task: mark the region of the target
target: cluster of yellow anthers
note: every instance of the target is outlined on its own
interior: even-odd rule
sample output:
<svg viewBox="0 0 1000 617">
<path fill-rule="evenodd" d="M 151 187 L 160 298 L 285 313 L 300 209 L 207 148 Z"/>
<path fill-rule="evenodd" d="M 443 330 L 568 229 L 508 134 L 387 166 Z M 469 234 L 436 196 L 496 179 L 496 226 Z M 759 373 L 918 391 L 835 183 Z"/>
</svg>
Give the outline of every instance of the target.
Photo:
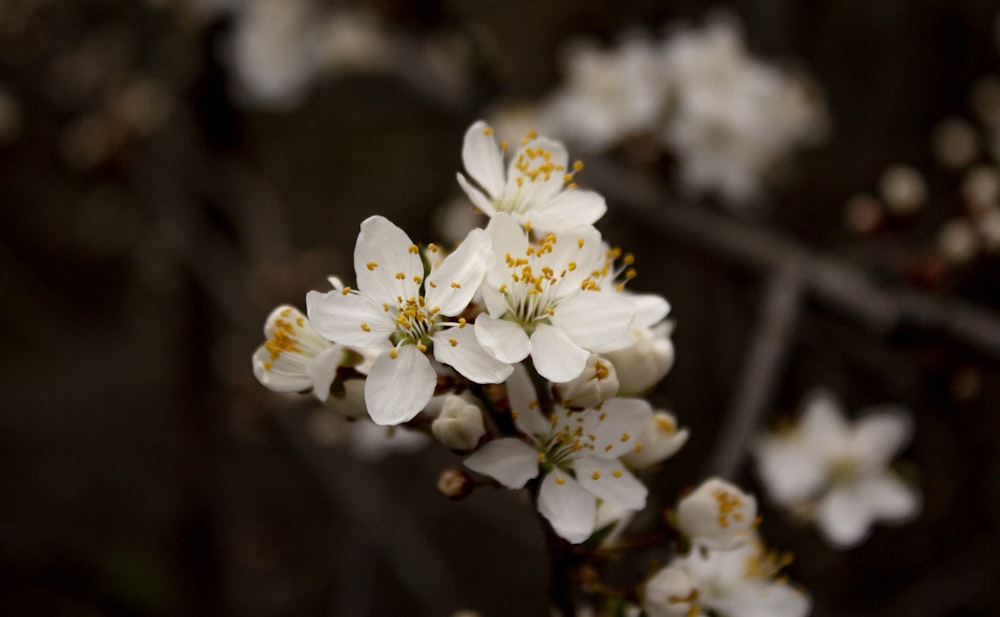
<svg viewBox="0 0 1000 617">
<path fill-rule="evenodd" d="M 264 347 L 269 353 L 271 361 L 263 363 L 265 370 L 270 371 L 273 367 L 273 362 L 284 352 L 300 352 L 295 335 L 295 326 L 304 327 L 304 318 L 299 316 L 294 324 L 288 320 L 292 312 L 289 307 L 279 312 L 280 318 L 275 320 L 275 328 L 271 338 L 264 342 Z"/>
<path fill-rule="evenodd" d="M 746 558 L 745 569 L 745 577 L 750 578 L 784 580 L 784 576 L 778 576 L 779 572 L 785 568 L 793 562 L 793 554 L 787 551 L 781 552 L 767 549 L 761 541 L 755 538 L 750 553 Z"/>
<path fill-rule="evenodd" d="M 626 253 L 623 255 L 622 249 L 618 247 L 614 247 L 607 250 L 605 254 L 605 260 L 602 268 L 591 273 L 592 278 L 599 280 L 608 280 L 610 273 L 612 279 L 617 279 L 623 272 L 625 280 L 616 284 L 615 289 L 621 292 L 625 287 L 626 283 L 637 276 L 637 271 L 632 267 L 635 262 L 635 256 L 631 253 Z M 619 268 L 615 270 L 615 260 L 621 259 L 623 265 Z"/>
<path fill-rule="evenodd" d="M 535 147 L 526 147 L 519 153 L 513 164 L 514 169 L 518 175 L 514 177 L 518 187 L 523 187 L 526 178 L 528 182 L 549 181 L 553 174 L 562 173 L 562 179 L 568 188 L 575 188 L 574 175 L 583 169 L 583 162 L 578 160 L 573 163 L 572 170 L 567 170 L 565 166 L 552 161 L 552 153 L 543 146 L 539 145 Z M 526 146 L 538 138 L 537 132 L 532 130 L 527 132 L 521 143 Z M 507 141 L 500 141 L 500 150 L 507 152 L 509 145 Z M 491 127 L 486 127 L 483 133 L 487 135 L 492 135 L 494 131 Z"/>
<path fill-rule="evenodd" d="M 743 505 L 743 501 L 736 495 L 725 490 L 719 489 L 713 493 L 718 505 L 718 523 L 720 527 L 727 528 L 731 520 L 738 523 L 743 521 L 743 513 L 738 509 Z"/>
</svg>

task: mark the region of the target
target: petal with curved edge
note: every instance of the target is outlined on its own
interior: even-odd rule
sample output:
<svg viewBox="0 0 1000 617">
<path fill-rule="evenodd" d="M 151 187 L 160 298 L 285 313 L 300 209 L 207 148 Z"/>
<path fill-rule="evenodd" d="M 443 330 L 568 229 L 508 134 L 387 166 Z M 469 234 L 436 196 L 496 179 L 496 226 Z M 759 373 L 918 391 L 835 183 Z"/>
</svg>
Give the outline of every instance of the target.
<svg viewBox="0 0 1000 617">
<path fill-rule="evenodd" d="M 830 392 L 823 390 L 818 390 L 811 393 L 805 405 L 805 410 L 799 423 L 799 428 L 802 432 L 809 448 L 818 453 L 826 453 L 836 456 L 840 454 L 848 443 L 850 436 L 850 430 L 839 403 Z"/>
<path fill-rule="evenodd" d="M 435 372 L 428 358 L 413 345 L 402 345 L 396 349 L 397 357 L 393 359 L 391 350 L 380 355 L 373 365 L 365 384 L 365 399 L 369 414 L 375 423 L 384 426 L 401 424 L 415 417 L 426 405 L 432 396 L 437 381 Z"/>
<path fill-rule="evenodd" d="M 857 420 L 854 428 L 853 443 L 854 451 L 867 469 L 884 467 L 895 454 L 909 442 L 912 434 L 912 418 L 906 407 L 886 405 L 866 409 L 867 414 Z"/>
<path fill-rule="evenodd" d="M 635 305 L 620 293 L 583 291 L 560 303 L 551 319 L 552 325 L 566 333 L 574 343 L 591 351 L 611 351 L 602 347 L 612 343 L 627 346 L 631 340 L 627 335 L 629 327 L 635 316 Z"/>
<path fill-rule="evenodd" d="M 539 473 L 538 458 L 538 452 L 524 442 L 514 438 L 503 438 L 486 443 L 464 461 L 465 466 L 474 471 L 488 476 L 496 480 L 505 486 L 512 489 L 520 489 L 531 479 L 535 478 Z"/>
<path fill-rule="evenodd" d="M 423 278 L 423 265 L 418 252 L 407 234 L 383 216 L 372 216 L 362 222 L 354 253 L 354 263 L 357 282 L 359 289 L 380 303 L 388 303 L 393 306 L 399 304 L 399 298 L 408 299 L 416 295 L 420 285 L 414 277 Z"/>
<path fill-rule="evenodd" d="M 383 344 L 396 329 L 396 325 L 389 314 L 371 298 L 362 294 L 353 293 L 345 294 L 334 290 L 325 294 L 311 290 L 306 296 L 307 312 L 313 327 L 319 334 L 335 342 L 355 347 L 370 348 Z"/>
<path fill-rule="evenodd" d="M 473 327 L 452 327 L 438 332 L 433 335 L 435 357 L 439 362 L 451 366 L 466 378 L 476 383 L 502 383 L 511 375 L 513 368 L 510 364 L 496 359 L 480 345 Z"/>
<path fill-rule="evenodd" d="M 497 212 L 490 198 L 479 189 L 474 186 L 460 173 L 456 173 L 456 177 L 459 184 L 474 206 L 488 216 L 492 217 Z"/>
<path fill-rule="evenodd" d="M 604 460 L 594 457 L 583 457 L 571 462 L 573 467 L 577 480 L 583 488 L 599 498 L 613 505 L 630 510 L 640 510 L 645 507 L 648 490 L 619 460 Z"/>
<path fill-rule="evenodd" d="M 594 496 L 583 488 L 579 483 L 568 474 L 559 469 L 555 469 L 547 474 L 542 482 L 538 498 L 538 510 L 550 523 L 557 534 L 571 543 L 577 544 L 586 540 L 593 533 L 596 519 L 596 502 Z"/>
<path fill-rule="evenodd" d="M 550 381 L 557 383 L 569 381 L 580 375 L 585 368 L 589 352 L 575 344 L 567 335 L 557 328 L 544 324 L 539 324 L 530 339 L 531 343 L 531 355 L 537 372 Z"/>
<path fill-rule="evenodd" d="M 793 507 L 814 496 L 827 483 L 827 461 L 805 446 L 804 441 L 795 433 L 788 436 L 765 435 L 753 446 L 758 472 L 769 495 L 777 503 L 785 507 Z"/>
<path fill-rule="evenodd" d="M 490 236 L 482 229 L 473 229 L 453 253 L 447 256 L 441 264 L 429 274 L 425 291 L 425 296 L 428 306 L 437 308 L 444 316 L 455 316 L 462 312 L 470 302 L 483 281 L 491 249 Z"/>
<path fill-rule="evenodd" d="M 308 361 L 305 367 L 305 371 L 313 386 L 313 392 L 317 399 L 324 401 L 328 398 L 331 385 L 336 376 L 336 372 L 343 353 L 343 347 L 339 345 L 334 345 Z"/>
<path fill-rule="evenodd" d="M 499 198 L 503 193 L 505 181 L 502 153 L 493 136 L 493 131 L 485 121 L 479 120 L 472 124 L 466 132 L 463 140 L 462 155 L 463 164 L 470 177 L 483 188 L 487 195 L 493 199 Z"/>
<path fill-rule="evenodd" d="M 498 287 L 502 284 L 508 282 L 509 270 L 504 258 L 507 253 L 513 256 L 524 255 L 529 245 L 526 232 L 509 214 L 501 212 L 492 217 L 486 228 L 486 232 L 490 234 L 492 248 L 497 257 L 494 261 L 487 275 L 487 280 L 491 286 Z"/>
<path fill-rule="evenodd" d="M 859 490 L 864 496 L 874 513 L 879 519 L 897 522 L 908 520 L 919 512 L 921 505 L 920 497 L 907 485 L 889 472 L 876 473 L 861 480 Z"/>
<path fill-rule="evenodd" d="M 838 548 L 850 548 L 860 543 L 867 537 L 870 527 L 874 521 L 874 512 L 859 491 L 857 486 L 850 485 L 836 486 L 819 502 L 816 512 L 816 521 L 826 538 Z"/>
<path fill-rule="evenodd" d="M 254 354 L 252 362 L 254 375 L 263 386 L 275 392 L 287 393 L 292 392 L 299 392 L 309 389 L 313 385 L 304 372 L 297 369 L 302 367 L 298 362 L 278 362 L 273 359 L 270 352 L 263 346 L 259 346 Z"/>
<path fill-rule="evenodd" d="M 594 435 L 592 442 L 596 445 L 593 456 L 610 461 L 635 450 L 642 432 L 652 417 L 652 409 L 649 403 L 643 399 L 627 398 L 615 398 L 604 402 L 600 410 L 588 410 L 583 413 L 582 433 L 586 435 Z"/>
<path fill-rule="evenodd" d="M 537 394 L 525 367 L 521 364 L 516 364 L 512 374 L 506 383 L 509 402 L 516 426 L 523 433 L 544 438 L 548 436 L 552 428 L 551 422 L 543 416 L 538 405 Z"/>
<path fill-rule="evenodd" d="M 631 328 L 643 328 L 652 327 L 660 322 L 669 314 L 670 308 L 669 302 L 661 296 L 654 294 L 641 294 L 627 293 L 626 297 L 634 303 L 636 308 L 636 315 L 631 325 Z"/>
<path fill-rule="evenodd" d="M 532 350 L 530 339 L 519 324 L 501 319 L 496 319 L 482 312 L 477 318 L 475 324 L 475 334 L 481 346 L 497 359 L 502 362 L 513 364 L 524 360 Z"/>
<path fill-rule="evenodd" d="M 578 189 L 568 189 L 537 205 L 526 214 L 531 221 L 533 228 L 545 231 L 558 231 L 575 227 L 585 224 L 592 225 L 603 216 L 607 209 L 604 198 L 596 192 Z"/>
</svg>

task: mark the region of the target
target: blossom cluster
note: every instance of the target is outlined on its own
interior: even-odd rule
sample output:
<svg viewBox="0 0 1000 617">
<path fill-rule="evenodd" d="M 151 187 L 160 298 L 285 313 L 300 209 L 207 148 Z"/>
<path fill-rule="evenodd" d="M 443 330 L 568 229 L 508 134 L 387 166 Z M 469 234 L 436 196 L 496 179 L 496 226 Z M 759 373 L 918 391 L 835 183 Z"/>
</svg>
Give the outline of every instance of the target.
<svg viewBox="0 0 1000 617">
<path fill-rule="evenodd" d="M 263 385 L 278 392 L 308 392 L 360 425 L 422 432 L 464 458 L 465 470 L 451 469 L 440 475 L 438 490 L 457 499 L 480 485 L 527 490 L 554 538 L 575 551 L 615 550 L 623 529 L 647 504 L 649 492 L 643 478 L 684 447 L 689 434 L 669 411 L 655 409 L 642 395 L 652 390 L 674 364 L 669 303 L 659 295 L 634 292 L 627 286 L 636 276 L 634 256 L 606 242 L 595 224 L 607 210 L 603 196 L 575 184 L 583 163 L 571 162 L 564 144 L 530 131 L 514 149 L 481 120 L 465 132 L 458 185 L 489 223 L 466 233 L 452 250 L 433 244 L 419 245 L 388 219 L 375 215 L 363 221 L 354 251 L 353 286 L 331 276 L 329 289 L 308 292 L 305 314 L 290 306 L 277 307 L 265 322 L 265 342 L 253 356 L 254 373 Z M 712 477 L 684 495 L 664 518 L 676 540 L 663 566 L 621 599 L 628 612 L 650 616 L 745 615 L 805 616 L 812 606 L 809 596 L 780 573 L 791 557 L 766 548 L 760 535 L 757 499 L 722 478 Z M 819 397 L 809 407 L 799 428 L 759 439 L 755 448 L 762 480 L 775 503 L 800 511 L 807 505 L 827 538 L 840 547 L 858 543 L 875 519 L 899 520 L 916 512 L 917 495 L 885 470 L 886 463 L 907 442 L 909 424 L 900 410 L 881 409 L 851 428 L 828 398 Z"/>
<path fill-rule="evenodd" d="M 695 193 L 715 193 L 727 203 L 738 205 L 758 197 L 795 149 L 822 141 L 827 133 L 826 109 L 817 88 L 803 75 L 757 59 L 748 52 L 734 20 L 716 19 L 703 27 L 673 28 L 665 37 L 655 38 L 632 33 L 609 50 L 587 42 L 571 47 L 566 55 L 566 82 L 534 110 L 538 126 L 590 152 L 607 151 L 639 136 L 671 153 L 677 159 L 679 180 L 684 188 Z"/>
</svg>

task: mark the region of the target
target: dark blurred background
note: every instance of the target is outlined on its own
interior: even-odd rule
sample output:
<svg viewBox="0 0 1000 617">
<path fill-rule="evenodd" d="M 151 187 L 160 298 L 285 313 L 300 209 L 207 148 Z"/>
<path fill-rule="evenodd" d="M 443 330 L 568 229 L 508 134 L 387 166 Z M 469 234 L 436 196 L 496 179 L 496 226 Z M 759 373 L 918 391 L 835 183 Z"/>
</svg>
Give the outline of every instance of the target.
<svg viewBox="0 0 1000 617">
<path fill-rule="evenodd" d="M 485 490 L 454 504 L 433 490 L 438 472 L 461 461 L 436 447 L 368 463 L 318 429 L 313 399 L 273 395 L 255 382 L 249 366 L 266 314 L 279 303 L 303 304 L 307 289 L 324 289 L 330 273 L 352 278 L 351 254 L 360 221 L 374 213 L 385 214 L 420 242 L 436 240 L 432 212 L 456 195 L 462 133 L 488 107 L 546 96 L 560 77 L 560 49 L 580 34 L 610 43 L 627 27 L 657 32 L 670 21 L 701 20 L 712 6 L 701 2 L 527 0 L 316 2 L 371 11 L 403 47 L 377 69 L 320 74 L 291 99 L 270 105 L 242 93 L 226 43 L 234 37 L 238 1 L 0 0 L 0 316 L 9 326 L 0 393 L 0 615 L 447 615 L 467 607 L 489 616 L 546 614 L 544 547 L 531 506 L 514 493 Z M 794 411 L 811 387 L 830 387 L 850 410 L 881 402 L 902 402 L 914 411 L 917 435 L 902 457 L 925 499 L 920 518 L 905 526 L 878 527 L 869 541 L 854 551 L 834 552 L 809 528 L 765 506 L 763 535 L 796 556 L 788 575 L 813 593 L 815 615 L 1000 615 L 1000 341 L 991 337 L 1000 314 L 1000 263 L 987 252 L 952 268 L 933 252 L 939 226 L 961 209 L 958 176 L 934 165 L 930 142 L 933 126 L 948 115 L 975 119 L 969 95 L 977 81 L 998 71 L 997 3 L 979 0 L 747 1 L 722 4 L 739 18 L 752 54 L 809 72 L 826 98 L 833 127 L 826 145 L 800 155 L 786 182 L 749 216 L 672 196 L 669 158 L 625 172 L 629 157 L 613 151 L 579 180 L 607 192 L 611 212 L 600 225 L 607 238 L 636 252 L 640 274 L 632 287 L 662 293 L 673 305 L 677 366 L 652 397 L 693 430 L 690 443 L 652 482 L 651 516 L 704 476 L 726 413 L 753 395 L 771 423 Z M 844 204 L 855 193 L 874 190 L 882 169 L 897 162 L 921 168 L 931 192 L 927 209 L 863 235 L 844 223 Z M 793 249 L 859 276 L 868 285 L 846 295 L 806 293 L 774 315 L 781 262 L 732 249 L 756 241 Z M 673 204 L 702 228 L 695 235 L 668 225 Z M 759 492 L 754 473 L 742 464 L 733 478 Z M 651 220 L 625 201 L 663 206 Z M 843 297 L 887 310 L 858 313 Z"/>
</svg>

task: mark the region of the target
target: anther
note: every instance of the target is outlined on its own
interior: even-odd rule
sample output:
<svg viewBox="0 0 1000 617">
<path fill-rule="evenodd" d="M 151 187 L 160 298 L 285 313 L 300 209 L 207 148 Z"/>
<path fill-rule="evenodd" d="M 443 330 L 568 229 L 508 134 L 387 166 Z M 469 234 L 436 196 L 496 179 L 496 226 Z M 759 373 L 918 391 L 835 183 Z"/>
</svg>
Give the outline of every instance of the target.
<svg viewBox="0 0 1000 617">
<path fill-rule="evenodd" d="M 392 348 L 389 352 L 391 359 L 396 359 L 398 356 L 398 352 L 396 348 Z"/>
<path fill-rule="evenodd" d="M 378 267 L 378 263 L 373 260 L 374 261 L 370 261 L 366 264 L 367 270 L 372 271 Z"/>
<path fill-rule="evenodd" d="M 410 254 L 416 254 L 420 251 L 419 250 L 418 246 L 412 243 L 408 249 L 408 250 Z"/>
<path fill-rule="evenodd" d="M 345 286 L 341 292 L 344 296 L 348 295 L 350 293 L 351 289 L 349 286 Z"/>
<path fill-rule="evenodd" d="M 367 323 L 363 322 L 360 325 L 361 329 L 366 332 L 371 332 L 371 328 L 370 327 Z"/>
<path fill-rule="evenodd" d="M 457 340 L 454 338 L 449 338 L 448 340 L 449 344 L 453 347 L 456 347 L 457 345 Z"/>
</svg>

